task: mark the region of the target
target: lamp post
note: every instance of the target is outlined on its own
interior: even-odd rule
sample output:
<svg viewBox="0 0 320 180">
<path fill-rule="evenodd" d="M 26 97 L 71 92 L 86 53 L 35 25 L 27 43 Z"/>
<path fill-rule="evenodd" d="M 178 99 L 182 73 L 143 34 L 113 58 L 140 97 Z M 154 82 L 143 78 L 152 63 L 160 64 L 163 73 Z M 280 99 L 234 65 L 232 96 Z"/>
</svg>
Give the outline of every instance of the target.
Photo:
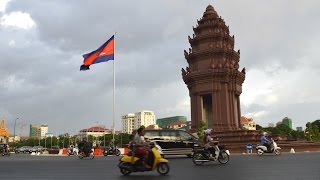
<svg viewBox="0 0 320 180">
<path fill-rule="evenodd" d="M 14 127 L 14 137 L 13 142 L 15 142 L 15 133 L 16 125 L 16 121 L 20 118 L 16 118 L 15 120 Z"/>
<path fill-rule="evenodd" d="M 46 144 L 47 132 L 45 135 L 45 151 L 46 149 Z"/>
<path fill-rule="evenodd" d="M 51 135 L 51 144 L 50 148 L 52 149 L 52 139 L 53 135 Z"/>
</svg>

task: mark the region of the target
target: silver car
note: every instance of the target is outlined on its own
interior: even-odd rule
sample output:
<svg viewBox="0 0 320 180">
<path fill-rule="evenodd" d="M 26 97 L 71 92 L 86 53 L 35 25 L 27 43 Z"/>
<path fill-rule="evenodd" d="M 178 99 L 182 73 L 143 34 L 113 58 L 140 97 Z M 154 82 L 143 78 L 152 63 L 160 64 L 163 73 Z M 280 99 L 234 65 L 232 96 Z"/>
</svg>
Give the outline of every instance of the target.
<svg viewBox="0 0 320 180">
<path fill-rule="evenodd" d="M 33 148 L 32 146 L 31 152 L 32 152 L 39 153 L 37 152 L 43 153 L 44 149 L 43 146 L 34 146 Z"/>
<path fill-rule="evenodd" d="M 21 147 L 20 147 L 16 149 L 15 148 L 15 152 L 16 154 L 21 153 L 31 153 L 31 151 L 32 147 L 30 146 L 23 146 Z"/>
</svg>

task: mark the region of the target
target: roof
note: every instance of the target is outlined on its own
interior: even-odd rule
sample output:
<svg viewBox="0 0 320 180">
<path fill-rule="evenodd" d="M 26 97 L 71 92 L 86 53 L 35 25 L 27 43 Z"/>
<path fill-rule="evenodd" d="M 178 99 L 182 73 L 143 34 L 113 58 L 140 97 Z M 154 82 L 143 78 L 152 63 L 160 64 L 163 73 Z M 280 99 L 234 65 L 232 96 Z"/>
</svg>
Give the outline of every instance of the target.
<svg viewBox="0 0 320 180">
<path fill-rule="evenodd" d="M 182 125 L 186 125 L 186 122 L 180 121 L 175 121 L 177 122 L 173 122 L 167 125 L 168 126 Z"/>
<path fill-rule="evenodd" d="M 102 127 L 96 126 L 98 127 L 92 127 L 85 129 L 80 130 L 80 132 L 103 132 L 108 131 L 110 130 Z"/>
<path fill-rule="evenodd" d="M 241 123 L 245 123 L 254 122 L 252 118 L 248 118 L 243 116 L 241 116 L 240 121 Z"/>
</svg>

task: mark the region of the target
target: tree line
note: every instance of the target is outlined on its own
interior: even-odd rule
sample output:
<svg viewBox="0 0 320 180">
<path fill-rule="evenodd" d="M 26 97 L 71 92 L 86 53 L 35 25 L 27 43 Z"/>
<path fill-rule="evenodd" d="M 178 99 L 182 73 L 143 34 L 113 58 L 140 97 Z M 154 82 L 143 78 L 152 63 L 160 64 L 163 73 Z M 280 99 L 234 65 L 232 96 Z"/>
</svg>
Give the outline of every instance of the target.
<svg viewBox="0 0 320 180">
<path fill-rule="evenodd" d="M 55 136 L 43 138 L 42 139 L 38 138 L 29 138 L 22 140 L 18 142 L 14 142 L 10 144 L 10 147 L 33 146 L 42 146 L 50 150 L 52 146 L 58 146 L 61 148 L 67 148 L 71 145 L 75 145 L 79 143 L 81 140 L 77 135 L 72 136 L 66 135 L 58 135 L 60 136 Z M 87 141 L 94 144 L 97 147 L 103 147 L 108 146 L 112 139 L 113 139 L 113 135 L 111 134 L 106 134 L 103 136 L 95 137 L 91 135 L 87 135 Z M 120 147 L 125 146 L 129 143 L 130 139 L 130 134 L 120 133 L 122 134 L 114 134 L 115 144 Z"/>
<path fill-rule="evenodd" d="M 320 120 L 314 120 L 316 121 L 306 123 L 306 127 L 305 131 L 299 131 L 291 129 L 291 128 L 284 124 L 279 124 L 274 127 L 263 127 L 257 124 L 256 127 L 257 130 L 268 132 L 272 134 L 273 135 L 287 136 L 288 140 L 300 140 L 315 141 L 319 141 L 320 139 Z"/>
</svg>

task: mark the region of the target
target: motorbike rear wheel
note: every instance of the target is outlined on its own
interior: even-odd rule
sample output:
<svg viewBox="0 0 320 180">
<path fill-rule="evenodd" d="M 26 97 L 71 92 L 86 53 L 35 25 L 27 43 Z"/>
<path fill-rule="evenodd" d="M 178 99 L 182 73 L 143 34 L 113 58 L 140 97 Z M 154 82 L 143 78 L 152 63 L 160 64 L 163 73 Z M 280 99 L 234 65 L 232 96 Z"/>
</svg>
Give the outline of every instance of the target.
<svg viewBox="0 0 320 180">
<path fill-rule="evenodd" d="M 118 156 L 120 156 L 121 153 L 119 149 L 116 149 L 115 155 Z"/>
<path fill-rule="evenodd" d="M 224 164 L 228 163 L 229 159 L 229 156 L 227 152 L 223 150 L 224 151 L 221 151 L 218 157 L 218 160 L 220 164 Z"/>
<path fill-rule="evenodd" d="M 169 163 L 161 163 L 159 164 L 158 164 L 157 168 L 157 172 L 161 175 L 165 175 L 169 173 L 170 169 L 169 165 L 167 164 Z"/>
<path fill-rule="evenodd" d="M 132 163 L 124 162 L 120 162 L 119 165 L 120 172 L 124 175 L 127 176 L 131 174 L 131 171 L 124 168 L 120 167 L 122 165 L 126 166 L 130 166 L 131 164 Z"/>
<path fill-rule="evenodd" d="M 280 155 L 281 154 L 280 150 L 276 149 L 274 152 L 276 155 Z"/>
<path fill-rule="evenodd" d="M 203 153 L 197 152 L 193 154 L 193 162 L 194 164 L 199 166 L 203 164 L 204 162 L 205 161 L 201 161 L 199 160 L 204 160 L 205 159 L 203 155 L 201 154 Z"/>
<path fill-rule="evenodd" d="M 89 159 L 94 159 L 94 154 L 92 153 L 90 153 L 89 157 L 91 158 Z"/>
<path fill-rule="evenodd" d="M 257 149 L 257 155 L 261 156 L 262 155 L 264 154 L 264 151 L 261 149 Z"/>
</svg>

